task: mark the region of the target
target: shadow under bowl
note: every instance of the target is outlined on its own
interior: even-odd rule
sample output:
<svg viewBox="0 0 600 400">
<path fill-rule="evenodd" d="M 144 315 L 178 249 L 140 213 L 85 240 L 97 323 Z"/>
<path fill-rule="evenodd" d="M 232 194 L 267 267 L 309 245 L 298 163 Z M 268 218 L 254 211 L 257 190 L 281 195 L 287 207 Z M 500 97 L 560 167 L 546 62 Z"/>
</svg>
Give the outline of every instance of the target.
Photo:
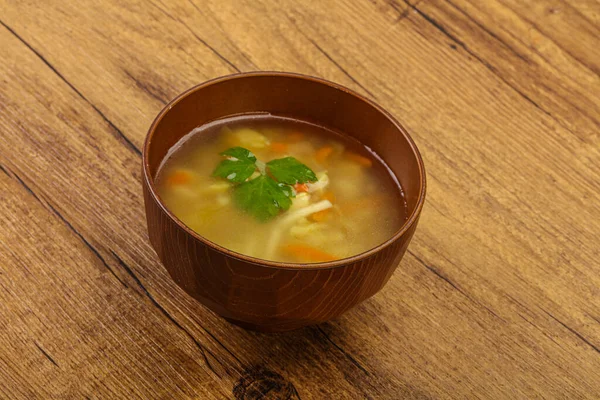
<svg viewBox="0 0 600 400">
<path fill-rule="evenodd" d="M 228 321 L 249 329 L 272 332 L 285 331 L 330 320 L 378 292 L 387 282 L 399 263 L 414 233 L 425 198 L 425 171 L 418 149 L 404 128 L 389 114 L 379 106 L 347 88 L 321 79 L 296 74 L 275 72 L 257 72 L 226 76 L 203 83 L 178 96 L 162 110 L 150 127 L 143 149 L 143 189 L 150 242 L 174 281 L 190 295 Z M 315 123 L 355 138 L 381 156 L 401 183 L 408 206 L 408 220 L 388 241 L 368 251 L 352 257 L 331 262 L 308 264 L 294 264 L 263 260 L 236 253 L 210 241 L 190 229 L 169 211 L 159 197 L 154 183 L 159 166 L 171 147 L 194 128 L 223 117 L 259 112 L 265 112 Z"/>
</svg>

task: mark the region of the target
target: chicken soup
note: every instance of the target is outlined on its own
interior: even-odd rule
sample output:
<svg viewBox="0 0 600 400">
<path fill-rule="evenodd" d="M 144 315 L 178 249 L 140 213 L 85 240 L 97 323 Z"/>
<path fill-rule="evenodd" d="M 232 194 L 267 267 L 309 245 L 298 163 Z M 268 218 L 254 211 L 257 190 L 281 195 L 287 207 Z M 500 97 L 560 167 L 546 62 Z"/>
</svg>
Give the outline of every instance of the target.
<svg viewBox="0 0 600 400">
<path fill-rule="evenodd" d="M 159 196 L 173 214 L 191 229 L 210 241 L 241 254 L 273 261 L 297 263 L 326 262 L 348 257 L 364 252 L 388 240 L 399 230 L 407 218 L 407 208 L 401 187 L 392 173 L 378 156 L 355 140 L 322 127 L 298 120 L 266 114 L 225 118 L 197 128 L 184 137 L 172 148 L 160 168 L 155 181 Z"/>
</svg>

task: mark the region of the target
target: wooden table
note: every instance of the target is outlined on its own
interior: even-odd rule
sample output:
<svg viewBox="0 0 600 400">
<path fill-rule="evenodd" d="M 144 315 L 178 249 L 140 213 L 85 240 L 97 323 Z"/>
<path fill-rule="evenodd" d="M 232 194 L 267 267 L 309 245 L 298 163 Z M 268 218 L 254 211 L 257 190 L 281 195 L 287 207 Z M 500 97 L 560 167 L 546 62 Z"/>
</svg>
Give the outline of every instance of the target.
<svg viewBox="0 0 600 400">
<path fill-rule="evenodd" d="M 0 1 L 0 397 L 13 399 L 84 398 L 390 399 L 411 398 L 600 398 L 600 4 L 594 0 L 477 0 L 236 1 Z M 323 77 L 348 86 L 376 100 L 404 123 L 421 149 L 428 171 L 428 199 L 413 243 L 387 287 L 336 321 L 286 334 L 256 334 L 231 325 L 191 299 L 171 281 L 148 243 L 140 182 L 140 149 L 150 122 L 169 99 L 193 85 L 221 75 L 250 70 L 287 70 Z"/>
</svg>

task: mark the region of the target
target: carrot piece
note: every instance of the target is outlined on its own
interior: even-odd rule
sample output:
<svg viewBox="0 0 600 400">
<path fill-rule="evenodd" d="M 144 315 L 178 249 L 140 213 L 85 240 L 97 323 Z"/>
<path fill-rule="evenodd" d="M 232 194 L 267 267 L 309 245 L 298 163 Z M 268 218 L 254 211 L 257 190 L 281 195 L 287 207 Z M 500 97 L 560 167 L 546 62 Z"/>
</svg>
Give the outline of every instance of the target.
<svg viewBox="0 0 600 400">
<path fill-rule="evenodd" d="M 330 146 L 326 146 L 321 148 L 317 151 L 315 155 L 315 159 L 321 164 L 324 164 L 333 151 L 333 148 Z"/>
<path fill-rule="evenodd" d="M 167 178 L 167 183 L 170 185 L 181 185 L 186 184 L 190 182 L 192 178 L 191 174 L 185 171 L 179 170 L 177 171 L 176 171 Z"/>
<path fill-rule="evenodd" d="M 280 153 L 286 153 L 288 150 L 288 145 L 287 143 L 277 142 L 273 142 L 271 145 L 271 149 L 273 152 Z"/>
<path fill-rule="evenodd" d="M 303 134 L 299 132 L 294 132 L 290 134 L 289 134 L 287 138 L 290 143 L 296 143 L 304 139 L 304 134 Z"/>
<path fill-rule="evenodd" d="M 336 198 L 334 193 L 330 191 L 326 191 L 322 196 L 322 199 L 327 200 L 329 200 L 333 205 L 335 202 Z"/>
<path fill-rule="evenodd" d="M 338 258 L 333 255 L 316 248 L 303 244 L 288 244 L 281 249 L 288 254 L 308 261 L 317 262 L 323 262 L 336 260 Z"/>
<path fill-rule="evenodd" d="M 326 221 L 329 217 L 330 211 L 330 209 L 327 209 L 311 214 L 310 219 L 316 222 L 322 222 Z"/>
<path fill-rule="evenodd" d="M 368 158 L 352 152 L 346 152 L 345 154 L 346 158 L 359 164 L 366 167 L 371 167 L 372 165 L 372 160 Z"/>
<path fill-rule="evenodd" d="M 297 193 L 308 192 L 308 185 L 304 183 L 295 183 L 297 184 L 293 185 L 294 188 Z"/>
</svg>

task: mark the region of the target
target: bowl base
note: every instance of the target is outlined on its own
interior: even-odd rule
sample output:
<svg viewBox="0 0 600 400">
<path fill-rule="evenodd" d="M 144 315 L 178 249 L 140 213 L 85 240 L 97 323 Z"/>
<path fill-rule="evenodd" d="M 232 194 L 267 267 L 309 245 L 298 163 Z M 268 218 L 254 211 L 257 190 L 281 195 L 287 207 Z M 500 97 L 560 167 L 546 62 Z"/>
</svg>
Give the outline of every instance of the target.
<svg viewBox="0 0 600 400">
<path fill-rule="evenodd" d="M 244 329 L 264 333 L 277 333 L 286 332 L 299 329 L 306 325 L 289 324 L 285 325 L 258 325 L 251 323 L 239 320 L 223 317 L 227 321 L 232 324 L 240 327 Z"/>
</svg>

